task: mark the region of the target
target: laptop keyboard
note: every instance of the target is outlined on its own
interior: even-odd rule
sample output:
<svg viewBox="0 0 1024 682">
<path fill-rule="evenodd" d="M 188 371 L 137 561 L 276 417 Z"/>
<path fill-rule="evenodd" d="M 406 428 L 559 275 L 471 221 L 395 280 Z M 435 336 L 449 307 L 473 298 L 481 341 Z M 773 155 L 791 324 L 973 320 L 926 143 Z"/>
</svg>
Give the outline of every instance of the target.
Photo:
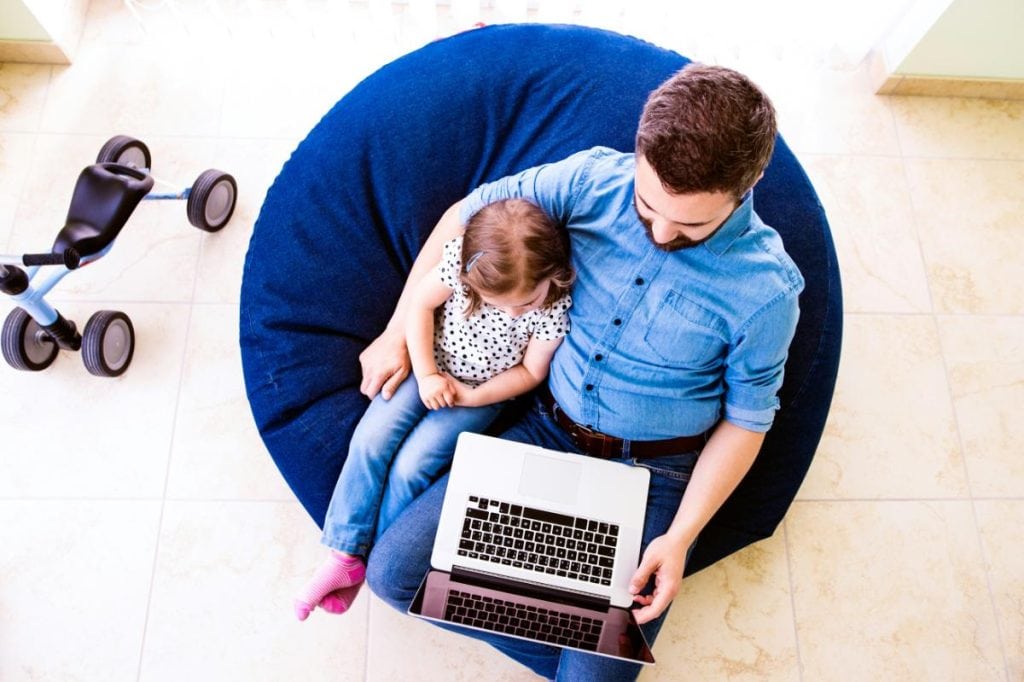
<svg viewBox="0 0 1024 682">
<path fill-rule="evenodd" d="M 619 530 L 618 526 L 591 519 L 571 516 L 475 496 L 469 496 L 459 547 L 458 555 L 595 584 L 610 586 Z"/>
<path fill-rule="evenodd" d="M 444 619 L 449 622 L 471 626 L 509 635 L 515 635 L 553 644 L 568 646 L 596 652 L 603 622 L 588 617 L 520 604 L 487 596 L 479 596 L 456 590 L 450 590 Z"/>
</svg>

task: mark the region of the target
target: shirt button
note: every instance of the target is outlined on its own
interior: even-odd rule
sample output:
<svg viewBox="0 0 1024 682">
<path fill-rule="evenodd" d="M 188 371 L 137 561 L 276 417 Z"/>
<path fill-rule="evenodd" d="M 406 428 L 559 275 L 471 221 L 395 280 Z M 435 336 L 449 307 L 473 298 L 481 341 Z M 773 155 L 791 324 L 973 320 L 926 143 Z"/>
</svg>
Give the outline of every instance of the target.
<svg viewBox="0 0 1024 682">
<path fill-rule="evenodd" d="M 596 354 L 594 359 L 597 361 L 599 361 L 603 360 L 604 357 L 603 354 L 598 353 L 600 354 Z"/>
<path fill-rule="evenodd" d="M 621 325 L 622 321 L 621 320 L 617 318 L 613 320 L 613 324 L 617 326 Z"/>
<path fill-rule="evenodd" d="M 635 284 L 638 285 L 643 285 L 645 280 L 641 277 L 637 277 L 635 280 Z"/>
<path fill-rule="evenodd" d="M 587 384 L 585 387 L 587 391 L 591 391 L 594 389 L 594 385 L 592 384 Z"/>
</svg>

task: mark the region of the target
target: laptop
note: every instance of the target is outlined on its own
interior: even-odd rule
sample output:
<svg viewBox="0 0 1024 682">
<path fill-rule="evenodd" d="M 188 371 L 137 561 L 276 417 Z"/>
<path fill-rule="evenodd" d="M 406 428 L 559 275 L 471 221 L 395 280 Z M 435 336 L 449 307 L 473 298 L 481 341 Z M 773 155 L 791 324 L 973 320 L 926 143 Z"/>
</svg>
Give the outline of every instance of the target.
<svg viewBox="0 0 1024 682">
<path fill-rule="evenodd" d="M 644 664 L 654 664 L 652 653 L 631 611 L 633 601 L 627 586 L 638 565 L 650 475 L 646 469 L 470 433 L 462 433 L 458 439 L 431 558 L 431 568 L 419 588 L 408 613 L 422 618 Z"/>
</svg>

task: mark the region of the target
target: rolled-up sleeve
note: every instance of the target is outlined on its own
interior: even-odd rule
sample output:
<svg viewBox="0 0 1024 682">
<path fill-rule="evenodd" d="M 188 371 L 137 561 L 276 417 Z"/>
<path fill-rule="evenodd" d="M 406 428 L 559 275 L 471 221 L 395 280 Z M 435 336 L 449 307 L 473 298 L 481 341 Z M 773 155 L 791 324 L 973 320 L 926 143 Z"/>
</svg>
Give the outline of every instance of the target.
<svg viewBox="0 0 1024 682">
<path fill-rule="evenodd" d="M 726 363 L 725 380 L 724 418 L 732 424 L 754 432 L 768 432 L 780 403 L 777 395 L 783 381 L 784 367 L 799 316 L 798 299 L 800 286 L 779 295 L 755 314 L 739 331 L 730 349 Z"/>
</svg>

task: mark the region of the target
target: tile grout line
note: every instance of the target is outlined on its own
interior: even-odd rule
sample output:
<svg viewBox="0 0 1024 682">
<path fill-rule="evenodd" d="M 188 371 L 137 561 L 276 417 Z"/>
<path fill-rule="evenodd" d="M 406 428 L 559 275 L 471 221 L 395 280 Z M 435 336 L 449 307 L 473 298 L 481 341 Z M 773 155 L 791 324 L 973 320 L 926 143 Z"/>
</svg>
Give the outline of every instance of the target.
<svg viewBox="0 0 1024 682">
<path fill-rule="evenodd" d="M 786 557 L 792 617 L 792 622 L 797 659 L 798 669 L 798 679 L 802 682 L 804 678 L 804 669 L 800 644 L 799 630 L 797 624 L 796 614 L 797 610 L 795 600 L 795 589 L 788 524 L 788 520 L 783 519 L 783 535 Z"/>
<path fill-rule="evenodd" d="M 859 311 L 855 310 L 849 311 L 843 310 L 844 316 L 880 316 L 903 317 L 956 318 L 1024 318 L 1024 313 L 980 313 L 960 312 L 946 313 L 924 312 L 902 311 Z"/>
<path fill-rule="evenodd" d="M 928 263 L 921 240 L 921 235 L 917 208 L 905 156 L 902 163 L 904 179 L 907 183 L 912 220 L 912 225 L 917 241 L 920 256 L 925 267 L 926 283 L 931 311 L 931 319 L 938 343 L 947 391 L 947 395 L 953 412 L 954 424 L 974 527 L 978 551 L 982 559 L 982 564 L 989 601 L 996 628 L 996 634 L 1003 665 L 1003 675 L 1009 682 L 1009 668 L 999 615 L 992 584 L 990 565 L 982 540 L 981 529 L 964 444 L 963 436 L 950 377 L 950 369 L 936 310 L 931 278 L 928 272 Z M 903 156 L 903 146 L 898 123 L 892 106 L 887 100 L 885 104 L 892 118 L 896 134 L 897 143 L 901 156 Z"/>
<path fill-rule="evenodd" d="M 199 266 L 203 252 L 204 240 L 200 240 L 196 255 L 191 300 L 188 310 L 178 381 L 178 385 L 173 412 L 172 428 L 167 450 L 167 461 L 165 469 L 163 492 L 161 496 L 160 510 L 157 527 L 157 534 L 150 578 L 150 586 L 146 604 L 142 636 L 140 646 L 136 681 L 141 682 L 142 671 L 156 576 L 166 507 L 170 473 L 178 424 L 178 418 L 186 372 L 189 344 L 192 333 L 194 303 L 199 277 Z"/>
<path fill-rule="evenodd" d="M 54 497 L 10 496 L 0 496 L 0 503 L 7 502 L 60 502 L 64 501 L 79 502 L 108 502 L 112 503 L 139 502 L 154 502 L 164 500 L 187 504 L 207 504 L 211 503 L 224 504 L 234 503 L 245 504 L 289 504 L 298 503 L 297 499 L 273 498 L 212 498 L 166 497 L 121 497 L 99 496 L 94 497 L 86 496 L 81 497 L 65 496 Z"/>
<path fill-rule="evenodd" d="M 18 189 L 14 210 L 14 216 L 11 227 L 3 246 L 5 253 L 11 253 L 11 245 L 15 237 L 17 226 L 17 220 L 26 191 L 27 179 L 35 163 L 40 128 L 53 85 L 53 76 L 54 66 L 50 65 L 47 70 L 46 87 L 39 113 L 34 130 L 16 131 L 3 131 L 4 134 L 14 132 L 31 135 L 29 162 L 29 166 L 23 175 L 21 185 Z"/>
<path fill-rule="evenodd" d="M 904 154 L 900 127 L 890 102 L 885 100 L 883 103 L 890 116 L 901 162 L 900 165 L 908 193 L 908 201 L 911 214 L 911 224 L 919 256 L 924 269 L 926 290 L 928 297 L 929 311 L 928 315 L 935 317 L 935 304 L 931 278 L 928 269 L 928 261 L 921 242 L 921 232 L 919 228 L 918 213 L 914 197 L 913 186 L 907 168 L 907 158 Z"/>
<path fill-rule="evenodd" d="M 123 502 L 150 502 L 163 500 L 185 504 L 207 504 L 211 503 L 226 504 L 299 504 L 296 499 L 280 498 L 227 498 L 205 497 L 116 497 L 102 496 L 92 497 L 88 496 L 76 497 L 62 496 L 56 497 L 34 496 L 8 496 L 0 495 L 0 502 L 57 502 L 61 501 L 122 503 Z M 850 503 L 901 503 L 912 502 L 963 503 L 970 502 L 972 498 L 938 497 L 916 497 L 910 498 L 881 497 L 877 498 L 795 498 L 793 504 Z M 976 502 L 1024 502 L 1024 497 L 1020 496 L 973 497 Z"/>
<path fill-rule="evenodd" d="M 982 538 L 982 531 L 977 508 L 978 499 L 974 497 L 964 444 L 964 440 L 951 383 L 949 379 L 950 375 L 950 370 L 943 342 L 943 336 L 939 327 L 938 317 L 936 315 L 934 322 L 940 349 L 940 355 L 943 366 L 950 402 L 953 409 L 954 424 L 968 491 L 971 513 L 975 531 L 978 552 L 982 559 L 982 566 L 991 609 L 996 629 L 996 633 L 1003 664 L 1003 671 L 1006 681 L 1010 682 L 1010 669 L 1002 629 L 1001 621 L 993 587 L 990 566 L 992 565 L 986 552 Z"/>
<path fill-rule="evenodd" d="M 900 153 L 893 154 L 877 153 L 849 153 L 829 151 L 799 151 L 791 149 L 798 159 L 811 157 L 822 158 L 882 159 L 897 159 L 921 161 L 941 161 L 964 162 L 998 163 L 1019 164 L 1024 163 L 1024 157 L 983 157 L 961 156 L 948 156 L 913 154 L 908 155 Z M 899 145 L 898 130 L 896 136 Z"/>
<path fill-rule="evenodd" d="M 367 585 L 363 591 L 367 594 L 366 625 L 366 639 L 364 651 L 364 672 L 363 676 L 364 682 L 370 682 L 370 662 L 371 640 L 373 636 L 372 621 L 372 593 Z"/>
<path fill-rule="evenodd" d="M 1019 502 L 1024 501 L 1024 497 L 1017 496 L 1001 497 L 916 497 L 903 498 L 889 497 L 867 498 L 796 498 L 792 503 L 903 503 L 912 502 L 935 503 L 967 503 L 977 501 L 1002 502 Z"/>
</svg>

